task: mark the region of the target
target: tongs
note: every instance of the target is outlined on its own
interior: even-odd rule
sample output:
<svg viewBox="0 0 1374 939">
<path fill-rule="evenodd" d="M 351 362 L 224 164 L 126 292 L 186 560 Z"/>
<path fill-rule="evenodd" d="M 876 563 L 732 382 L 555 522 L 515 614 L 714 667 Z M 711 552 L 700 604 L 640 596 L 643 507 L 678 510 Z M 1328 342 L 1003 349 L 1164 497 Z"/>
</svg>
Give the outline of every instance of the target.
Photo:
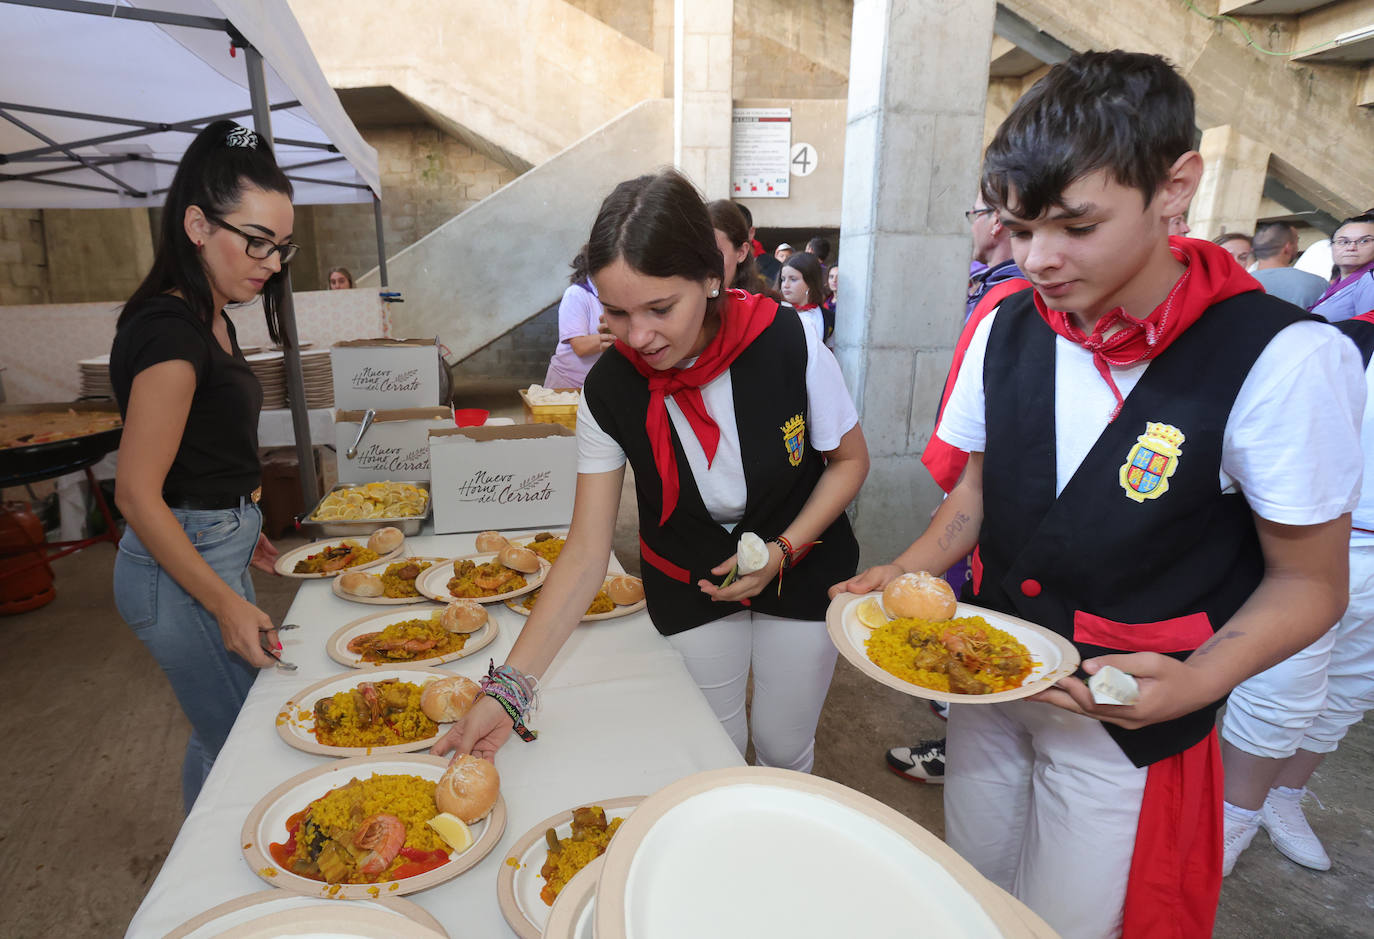
<svg viewBox="0 0 1374 939">
<path fill-rule="evenodd" d="M 355 458 L 358 445 L 374 420 L 376 415 L 376 410 L 370 408 L 365 411 L 357 437 L 352 445 L 346 450 L 345 454 L 346 458 L 351 460 Z"/>
</svg>

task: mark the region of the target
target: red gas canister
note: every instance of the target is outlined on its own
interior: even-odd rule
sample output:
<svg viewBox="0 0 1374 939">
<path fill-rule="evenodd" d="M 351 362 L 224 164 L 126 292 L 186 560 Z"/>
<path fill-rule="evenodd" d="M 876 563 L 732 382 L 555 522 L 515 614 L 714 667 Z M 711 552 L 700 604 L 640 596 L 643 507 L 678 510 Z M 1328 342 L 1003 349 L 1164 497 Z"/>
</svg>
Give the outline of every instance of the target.
<svg viewBox="0 0 1374 939">
<path fill-rule="evenodd" d="M 0 615 L 16 614 L 39 608 L 55 599 L 52 570 L 47 560 L 43 528 L 36 515 L 28 505 L 22 502 L 6 502 L 0 505 Z"/>
</svg>

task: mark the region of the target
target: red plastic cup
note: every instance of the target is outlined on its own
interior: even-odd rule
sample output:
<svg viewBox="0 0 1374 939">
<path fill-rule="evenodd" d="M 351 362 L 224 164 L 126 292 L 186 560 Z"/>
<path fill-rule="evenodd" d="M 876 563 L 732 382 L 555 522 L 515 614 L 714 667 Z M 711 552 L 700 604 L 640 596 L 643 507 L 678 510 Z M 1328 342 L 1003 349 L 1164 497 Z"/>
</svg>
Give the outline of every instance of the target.
<svg viewBox="0 0 1374 939">
<path fill-rule="evenodd" d="M 489 410 L 477 408 L 462 408 L 454 410 L 455 423 L 459 427 L 471 427 L 484 425 L 490 414 Z"/>
</svg>

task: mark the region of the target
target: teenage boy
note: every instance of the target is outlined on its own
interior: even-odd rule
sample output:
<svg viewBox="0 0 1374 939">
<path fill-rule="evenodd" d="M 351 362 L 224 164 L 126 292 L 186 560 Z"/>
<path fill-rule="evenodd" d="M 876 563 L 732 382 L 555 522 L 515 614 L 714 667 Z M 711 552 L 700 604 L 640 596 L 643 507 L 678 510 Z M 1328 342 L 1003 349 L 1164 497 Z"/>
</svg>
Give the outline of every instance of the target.
<svg viewBox="0 0 1374 939">
<path fill-rule="evenodd" d="M 1079 54 L 1052 69 L 1018 104 L 988 147 L 980 189 L 1011 234 L 1015 260 L 1035 288 L 1006 300 L 975 334 L 936 433 L 971 456 L 963 475 L 922 536 L 891 564 L 870 569 L 833 589 L 865 593 L 906 570 L 941 571 L 978 545 L 968 600 L 1036 622 L 1075 641 L 1088 675 L 1109 664 L 1137 678 L 1140 698 L 1134 705 L 1096 705 L 1084 682 L 1072 677 L 1029 700 L 951 708 L 945 798 L 947 840 L 985 875 L 1023 900 L 1065 937 L 1210 937 L 1221 877 L 1221 776 L 1213 716 L 1220 701 L 1239 682 L 1309 644 L 1337 621 L 1347 602 L 1346 544 L 1362 466 L 1357 437 L 1365 392 L 1354 344 L 1291 306 L 1267 297 L 1224 249 L 1201 240 L 1168 237 L 1169 220 L 1185 211 L 1201 176 L 1191 88 L 1159 57 L 1117 51 Z"/>
</svg>

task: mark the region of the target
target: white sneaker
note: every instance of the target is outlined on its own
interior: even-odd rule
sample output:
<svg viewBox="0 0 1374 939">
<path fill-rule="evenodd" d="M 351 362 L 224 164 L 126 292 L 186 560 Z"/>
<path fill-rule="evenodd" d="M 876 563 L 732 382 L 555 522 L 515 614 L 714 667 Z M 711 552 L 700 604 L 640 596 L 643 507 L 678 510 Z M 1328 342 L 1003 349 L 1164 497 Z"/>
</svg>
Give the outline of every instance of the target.
<svg viewBox="0 0 1374 939">
<path fill-rule="evenodd" d="M 1258 813 L 1246 820 L 1233 819 L 1228 812 L 1224 816 L 1224 836 L 1222 873 L 1223 877 L 1228 876 L 1232 871 L 1240 854 L 1250 845 L 1259 829 L 1260 817 Z"/>
<path fill-rule="evenodd" d="M 1276 849 L 1291 860 L 1303 866 L 1320 871 L 1331 869 L 1331 862 L 1320 841 L 1312 830 L 1301 807 L 1301 802 L 1307 789 L 1292 789 L 1277 787 L 1270 790 L 1260 812 L 1260 823 L 1268 833 Z"/>
</svg>

